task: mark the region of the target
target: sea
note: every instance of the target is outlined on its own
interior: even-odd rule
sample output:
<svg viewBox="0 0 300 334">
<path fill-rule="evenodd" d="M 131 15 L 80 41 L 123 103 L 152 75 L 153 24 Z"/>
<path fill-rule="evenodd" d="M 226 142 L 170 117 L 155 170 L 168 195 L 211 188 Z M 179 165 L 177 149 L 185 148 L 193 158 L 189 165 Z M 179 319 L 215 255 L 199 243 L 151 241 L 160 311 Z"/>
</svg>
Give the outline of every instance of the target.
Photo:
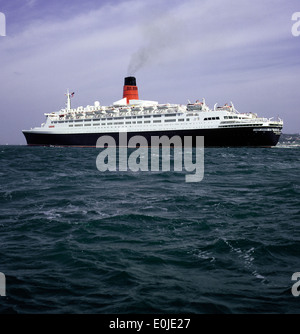
<svg viewBox="0 0 300 334">
<path fill-rule="evenodd" d="M 100 171 L 95 164 L 100 151 L 96 148 L 54 147 L 0 146 L 0 274 L 0 314 L 220 314 L 300 314 L 300 135 L 282 135 L 278 146 L 271 148 L 206 148 L 203 155 L 204 175 L 200 182 L 186 182 L 187 170 L 132 171 Z"/>
</svg>

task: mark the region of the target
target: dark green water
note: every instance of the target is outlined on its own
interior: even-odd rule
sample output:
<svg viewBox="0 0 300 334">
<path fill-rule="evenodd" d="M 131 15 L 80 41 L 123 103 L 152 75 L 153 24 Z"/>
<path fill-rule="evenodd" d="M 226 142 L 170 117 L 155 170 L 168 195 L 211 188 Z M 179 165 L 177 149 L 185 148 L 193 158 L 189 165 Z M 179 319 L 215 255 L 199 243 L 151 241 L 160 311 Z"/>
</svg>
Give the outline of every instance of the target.
<svg viewBox="0 0 300 334">
<path fill-rule="evenodd" d="M 285 137 L 276 148 L 213 148 L 205 150 L 204 179 L 198 183 L 185 183 L 186 172 L 99 172 L 96 167 L 97 149 L 12 146 L 0 146 L 0 271 L 6 275 L 6 296 L 0 297 L 0 313 L 244 313 L 300 313 L 300 297 L 294 297 L 290 290 L 294 283 L 291 279 L 292 273 L 300 271 L 300 143 Z"/>
</svg>

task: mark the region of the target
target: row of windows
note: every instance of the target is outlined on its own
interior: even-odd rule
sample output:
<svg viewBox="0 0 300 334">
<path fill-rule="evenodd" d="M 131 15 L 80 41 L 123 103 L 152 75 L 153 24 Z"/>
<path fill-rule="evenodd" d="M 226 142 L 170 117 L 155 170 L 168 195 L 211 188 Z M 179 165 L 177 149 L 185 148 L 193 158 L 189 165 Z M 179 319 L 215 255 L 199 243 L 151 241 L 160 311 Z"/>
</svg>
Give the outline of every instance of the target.
<svg viewBox="0 0 300 334">
<path fill-rule="evenodd" d="M 116 118 L 98 119 L 93 119 L 94 122 L 102 120 L 103 121 L 115 119 L 113 120 L 124 120 L 124 118 L 122 117 L 114 117 Z M 204 118 L 204 121 L 209 120 L 218 120 L 221 118 L 219 117 L 207 117 L 209 118 Z M 89 119 L 85 119 L 85 120 L 80 119 L 78 120 L 74 120 L 74 122 L 90 122 L 93 120 Z M 73 122 L 72 120 L 68 121 L 54 121 L 50 122 L 55 124 L 58 123 Z M 152 116 L 135 116 L 131 118 L 133 119 L 138 118 L 142 118 L 142 117 L 146 118 L 150 118 Z M 174 122 L 177 120 L 175 119 L 168 120 L 170 119 L 168 119 L 164 121 L 167 122 Z M 236 118 L 238 117 L 228 116 L 223 117 L 226 119 L 229 118 Z M 152 117 L 162 117 L 159 115 L 155 115 Z M 184 119 L 178 119 L 178 121 L 184 121 Z M 126 122 L 126 124 L 131 124 L 128 122 Z M 173 117 L 176 114 L 172 114 Z M 116 122 L 115 124 L 121 124 Z M 170 115 L 164 115 L 167 116 L 172 116 Z M 126 120 L 128 119 L 127 117 Z M 189 120 L 188 118 L 187 120 Z"/>
<path fill-rule="evenodd" d="M 174 114 L 166 114 L 160 115 L 162 114 L 156 115 L 152 115 L 134 116 L 116 117 L 92 119 L 81 119 L 73 120 L 73 119 L 57 121 L 52 121 L 52 123 L 66 123 L 75 121 L 76 122 L 89 122 L 93 120 L 95 123 L 95 121 L 99 121 L 115 120 L 129 120 L 134 119 L 149 118 L 153 117 L 155 118 L 164 116 L 167 117 L 173 117 L 177 115 L 182 116 L 182 114 L 178 114 L 172 113 Z"/>
<path fill-rule="evenodd" d="M 150 120 L 146 121 L 129 121 L 127 120 L 134 119 L 146 118 L 157 117 L 161 117 L 161 115 L 146 115 L 145 116 L 141 116 L 119 117 L 96 119 L 93 119 L 93 125 L 98 126 L 96 125 L 100 125 L 100 123 L 94 123 L 98 121 L 120 120 L 126 120 L 125 124 L 134 124 L 151 123 L 151 121 Z M 75 126 L 83 126 L 84 121 L 84 126 L 90 126 L 91 124 L 92 119 L 77 119 L 79 120 L 74 120 L 75 123 L 82 123 L 80 124 L 75 124 Z M 165 119 L 164 122 L 177 122 L 175 121 L 181 122 L 185 120 L 184 118 L 180 118 L 176 119 Z M 59 123 L 73 123 L 73 119 L 68 121 L 51 121 L 51 125 L 53 122 L 54 124 Z M 219 118 L 221 117 L 207 117 L 203 119 L 205 120 L 203 121 L 217 120 L 221 119 Z M 241 119 L 241 117 L 235 116 L 224 116 L 224 119 Z M 120 121 L 122 122 L 107 123 L 107 125 L 113 125 L 111 124 L 120 125 L 124 125 L 124 122 Z M 163 121 L 161 120 L 153 120 L 153 123 L 160 123 Z M 169 115 L 164 115 L 165 117 L 176 116 L 176 114 L 167 114 Z M 191 119 L 187 118 L 186 120 L 188 121 Z M 101 123 L 101 125 L 105 125 L 105 123 Z M 253 126 L 251 125 L 243 125 L 245 126 Z M 85 124 L 86 122 L 90 122 L 87 124 Z M 69 125 L 70 128 L 73 125 Z"/>
<path fill-rule="evenodd" d="M 165 122 L 175 122 L 178 120 L 176 119 L 166 119 Z M 126 121 L 125 124 L 136 124 L 136 121 Z M 54 123 L 54 124 L 59 123 L 65 123 L 62 121 L 53 121 L 55 122 L 51 122 L 51 124 Z M 159 123 L 162 121 L 160 120 L 153 120 L 153 123 Z M 120 124 L 124 124 L 124 122 L 114 122 L 114 124 L 118 125 Z M 82 121 L 84 120 L 76 120 L 73 122 L 78 122 L 82 124 Z M 151 121 L 149 119 L 148 121 L 144 121 L 144 123 L 151 123 Z M 178 119 L 179 122 L 181 122 L 185 120 L 185 119 Z M 137 121 L 138 125 L 139 124 L 143 123 L 143 121 Z M 186 120 L 188 121 L 191 119 L 187 118 Z M 96 125 L 98 124 L 94 123 L 92 124 Z M 100 124 L 104 124 L 106 123 L 102 123 Z M 96 121 L 96 120 L 97 119 L 93 120 Z M 105 119 L 102 120 L 105 121 Z M 117 119 L 119 118 L 114 118 Z M 87 121 L 86 119 L 85 121 Z M 91 121 L 90 119 L 89 121 Z M 110 124 L 112 124 L 111 122 Z M 85 125 L 87 125 L 86 123 Z"/>
<path fill-rule="evenodd" d="M 207 117 L 209 118 L 204 118 L 204 121 L 209 120 L 217 120 L 221 119 L 218 117 Z"/>
<path fill-rule="evenodd" d="M 226 127 L 249 127 L 258 126 L 262 126 L 262 124 L 241 124 L 235 125 L 231 124 L 233 125 L 226 125 L 218 126 L 223 128 Z"/>
<path fill-rule="evenodd" d="M 114 117 L 113 119 L 118 120 L 123 120 L 134 119 L 139 118 L 137 119 L 146 118 L 151 118 L 151 116 L 150 115 L 147 115 L 143 116 L 139 116 L 123 117 Z M 108 119 L 112 119 L 113 118 L 106 118 Z M 105 118 L 103 119 L 101 120 L 105 120 Z M 159 114 L 158 116 L 160 116 Z"/>
<path fill-rule="evenodd" d="M 231 116 L 224 116 L 224 119 L 242 119 L 246 117 Z"/>
<path fill-rule="evenodd" d="M 110 122 L 106 123 L 95 123 L 92 125 L 96 126 L 103 125 L 101 126 L 108 125 L 124 125 L 124 122 L 117 122 L 111 123 L 113 122 Z M 134 121 L 130 122 L 130 121 L 125 122 L 126 126 L 128 124 L 148 124 L 152 122 L 149 120 L 147 121 Z M 76 127 L 81 126 L 91 126 L 91 124 L 75 124 Z M 159 120 L 154 120 L 153 123 L 160 123 L 163 121 Z M 176 122 L 176 120 L 165 120 L 165 122 Z M 184 121 L 184 119 L 178 119 L 178 121 Z M 69 125 L 69 127 L 73 127 L 73 125 Z M 191 120 L 188 117 L 187 121 Z"/>
<path fill-rule="evenodd" d="M 151 118 L 150 114 L 145 116 L 141 116 L 121 117 L 108 118 L 98 119 L 93 119 L 94 122 L 97 121 L 120 120 L 126 120 L 126 124 L 131 124 L 131 122 L 127 120 L 139 118 L 137 119 L 144 118 Z M 204 118 L 204 121 L 216 120 L 220 120 L 220 117 L 208 117 Z M 91 122 L 92 120 L 91 119 L 87 119 L 81 120 L 83 119 L 77 119 L 79 120 L 74 120 L 74 122 Z M 54 124 L 59 123 L 64 123 L 73 122 L 73 120 L 68 120 L 70 121 L 52 121 L 51 124 L 54 123 Z M 224 116 L 224 119 L 236 119 L 241 117 L 233 116 Z M 166 119 L 165 122 L 176 122 L 177 120 L 177 119 Z M 169 115 L 165 115 L 165 117 L 176 116 L 176 114 L 167 114 Z M 123 124 L 125 123 L 123 122 L 115 122 L 116 125 Z M 157 121 L 155 120 L 152 122 L 157 123 L 161 122 L 161 120 Z M 153 115 L 153 117 L 161 117 L 161 115 Z M 179 119 L 178 117 L 178 121 L 184 121 L 184 119 Z M 150 123 L 150 121 L 145 121 L 145 123 Z M 189 121 L 189 117 L 185 120 Z M 143 122 L 139 121 L 138 121 L 139 124 Z M 134 122 L 132 122 L 132 124 L 137 124 Z M 94 125 L 96 125 L 95 122 Z"/>
</svg>

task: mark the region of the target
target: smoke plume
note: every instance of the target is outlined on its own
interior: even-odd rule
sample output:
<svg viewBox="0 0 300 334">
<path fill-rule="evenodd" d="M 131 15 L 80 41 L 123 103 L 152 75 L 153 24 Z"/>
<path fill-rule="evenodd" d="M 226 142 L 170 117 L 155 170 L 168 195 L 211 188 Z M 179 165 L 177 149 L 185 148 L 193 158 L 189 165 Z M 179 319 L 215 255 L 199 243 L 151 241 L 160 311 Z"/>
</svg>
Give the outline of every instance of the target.
<svg viewBox="0 0 300 334">
<path fill-rule="evenodd" d="M 165 57 L 171 56 L 171 53 L 176 51 L 182 41 L 183 33 L 182 24 L 180 20 L 170 16 L 163 16 L 155 19 L 143 27 L 142 32 L 145 44 L 132 54 L 128 67 L 128 75 L 134 75 L 139 70 L 144 67 L 161 60 Z"/>
</svg>

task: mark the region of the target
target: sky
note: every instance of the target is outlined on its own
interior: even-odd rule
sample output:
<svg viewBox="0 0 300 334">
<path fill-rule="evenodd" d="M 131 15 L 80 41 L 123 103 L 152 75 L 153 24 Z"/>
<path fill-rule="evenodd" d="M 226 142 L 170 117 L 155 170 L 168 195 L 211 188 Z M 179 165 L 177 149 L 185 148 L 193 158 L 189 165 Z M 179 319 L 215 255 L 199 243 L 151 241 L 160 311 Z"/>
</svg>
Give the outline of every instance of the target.
<svg viewBox="0 0 300 334">
<path fill-rule="evenodd" d="M 161 103 L 177 103 L 182 104 L 204 98 L 212 109 L 215 103 L 222 105 L 231 101 L 239 112 L 254 112 L 263 117 L 280 117 L 284 122 L 283 133 L 300 133 L 300 35 L 300 23 L 300 4 L 299 0 L 142 0 L 0 0 L 0 11 L 5 17 L 5 36 L 0 36 L 0 116 L 0 144 L 22 145 L 27 144 L 21 130 L 41 125 L 45 119 L 44 114 L 65 108 L 65 93 L 68 89 L 75 92 L 72 102 L 73 107 L 91 105 L 98 100 L 103 105 L 109 105 L 122 98 L 124 78 L 130 74 L 136 77 L 140 99 L 157 101 Z M 299 20 L 293 21 L 292 15 L 299 12 Z M 0 15 L 0 34 L 2 21 Z"/>
</svg>

